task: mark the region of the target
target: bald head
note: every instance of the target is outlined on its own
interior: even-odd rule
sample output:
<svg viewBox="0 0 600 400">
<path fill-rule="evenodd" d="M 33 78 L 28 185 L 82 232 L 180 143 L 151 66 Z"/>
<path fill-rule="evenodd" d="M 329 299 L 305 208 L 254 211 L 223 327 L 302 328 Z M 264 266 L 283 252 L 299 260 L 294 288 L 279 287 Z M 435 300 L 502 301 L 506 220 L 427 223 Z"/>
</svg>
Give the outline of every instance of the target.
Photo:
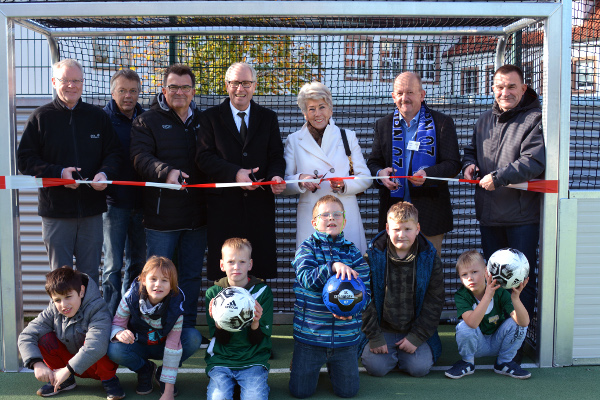
<svg viewBox="0 0 600 400">
<path fill-rule="evenodd" d="M 425 92 L 422 87 L 422 82 L 420 76 L 412 72 L 405 72 L 398 75 L 395 80 L 392 95 L 395 104 L 405 121 L 409 123 L 419 112 L 421 104 L 425 97 Z"/>
</svg>

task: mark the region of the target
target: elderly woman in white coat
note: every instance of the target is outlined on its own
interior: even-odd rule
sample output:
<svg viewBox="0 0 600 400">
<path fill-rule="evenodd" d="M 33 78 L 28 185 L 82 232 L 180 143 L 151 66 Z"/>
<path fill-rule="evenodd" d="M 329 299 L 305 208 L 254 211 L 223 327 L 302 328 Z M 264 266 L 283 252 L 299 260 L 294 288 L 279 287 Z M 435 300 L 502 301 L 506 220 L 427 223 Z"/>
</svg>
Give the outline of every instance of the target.
<svg viewBox="0 0 600 400">
<path fill-rule="evenodd" d="M 333 111 L 332 94 L 326 86 L 318 82 L 303 85 L 298 95 L 298 104 L 305 118 L 306 122 L 301 129 L 288 136 L 285 145 L 284 157 L 286 162 L 285 180 L 302 180 L 319 178 L 326 174 L 325 178 L 344 177 L 350 176 L 350 164 L 343 142 L 340 129 L 336 126 L 332 117 Z M 363 255 L 367 249 L 365 234 L 356 195 L 370 187 L 372 180 L 353 180 L 324 181 L 320 184 L 312 182 L 293 183 L 287 185 L 284 194 L 300 194 L 297 210 L 297 224 L 296 243 L 297 247 L 315 231 L 311 223 L 313 206 L 319 198 L 328 194 L 336 195 L 344 205 L 346 220 L 346 225 L 343 231 L 346 239 L 354 243 Z M 351 153 L 354 176 L 371 176 L 361 151 L 355 132 L 349 130 L 345 131 Z"/>
</svg>

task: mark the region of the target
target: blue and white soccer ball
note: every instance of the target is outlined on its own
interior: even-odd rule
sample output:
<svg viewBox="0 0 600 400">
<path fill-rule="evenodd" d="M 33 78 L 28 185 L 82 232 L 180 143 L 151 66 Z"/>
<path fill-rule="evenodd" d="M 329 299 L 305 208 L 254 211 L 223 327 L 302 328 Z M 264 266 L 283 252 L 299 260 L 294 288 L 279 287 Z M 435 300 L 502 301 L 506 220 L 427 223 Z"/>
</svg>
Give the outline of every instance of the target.
<svg viewBox="0 0 600 400">
<path fill-rule="evenodd" d="M 334 275 L 328 279 L 322 293 L 322 298 L 325 305 L 332 313 L 339 316 L 348 317 L 353 316 L 362 311 L 368 299 L 366 288 L 364 284 L 360 278 L 344 279 L 338 278 Z"/>
<path fill-rule="evenodd" d="M 222 290 L 214 299 L 212 307 L 212 315 L 215 322 L 223 329 L 232 332 L 237 332 L 242 330 L 251 324 L 254 318 L 255 300 L 248 290 L 240 287 L 229 287 Z"/>
<path fill-rule="evenodd" d="M 526 257 L 520 250 L 509 248 L 504 248 L 493 253 L 489 259 L 487 265 L 487 271 L 500 286 L 506 289 L 510 289 L 519 286 L 528 276 L 530 267 Z"/>
</svg>

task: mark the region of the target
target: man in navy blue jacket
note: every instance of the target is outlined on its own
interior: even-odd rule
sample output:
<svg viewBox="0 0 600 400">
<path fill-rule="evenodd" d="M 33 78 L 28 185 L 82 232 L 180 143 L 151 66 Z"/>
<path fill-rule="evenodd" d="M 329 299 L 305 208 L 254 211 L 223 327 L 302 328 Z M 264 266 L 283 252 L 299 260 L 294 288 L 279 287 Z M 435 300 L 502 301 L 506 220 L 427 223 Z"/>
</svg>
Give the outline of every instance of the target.
<svg viewBox="0 0 600 400">
<path fill-rule="evenodd" d="M 104 252 L 104 268 L 102 276 L 103 296 L 112 315 L 116 312 L 121 297 L 129 288 L 132 282 L 140 273 L 145 263 L 146 257 L 146 241 L 143 223 L 142 200 L 143 188 L 134 186 L 110 185 L 106 190 L 107 200 L 107 211 L 103 214 Z M 130 69 L 123 69 L 116 72 L 110 80 L 111 101 L 103 108 L 108 115 L 117 134 L 121 145 L 121 153 L 123 161 L 119 174 L 119 180 L 130 181 L 141 181 L 140 177 L 129 160 L 131 131 L 133 119 L 144 112 L 138 100 L 141 89 L 141 82 L 137 73 Z M 120 278 L 125 255 L 125 269 L 122 283 Z"/>
</svg>

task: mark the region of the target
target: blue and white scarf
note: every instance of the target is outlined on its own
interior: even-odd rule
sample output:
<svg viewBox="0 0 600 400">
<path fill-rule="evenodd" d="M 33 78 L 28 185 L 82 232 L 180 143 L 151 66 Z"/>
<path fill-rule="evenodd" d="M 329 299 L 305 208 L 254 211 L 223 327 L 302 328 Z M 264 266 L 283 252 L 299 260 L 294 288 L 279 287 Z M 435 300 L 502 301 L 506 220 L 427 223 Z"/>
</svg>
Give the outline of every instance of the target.
<svg viewBox="0 0 600 400">
<path fill-rule="evenodd" d="M 393 175 L 400 176 L 410 176 L 415 172 L 436 164 L 436 132 L 434 122 L 431 113 L 423 101 L 419 113 L 419 119 L 417 131 L 413 140 L 420 143 L 418 151 L 406 150 L 408 142 L 405 132 L 401 125 L 400 113 L 398 109 L 394 111 L 392 130 L 392 162 L 393 166 L 396 171 Z M 391 192 L 391 197 L 400 198 L 404 198 L 408 182 L 407 178 L 398 179 L 398 188 Z M 406 164 L 404 155 L 406 151 L 412 151 L 410 161 Z"/>
</svg>

